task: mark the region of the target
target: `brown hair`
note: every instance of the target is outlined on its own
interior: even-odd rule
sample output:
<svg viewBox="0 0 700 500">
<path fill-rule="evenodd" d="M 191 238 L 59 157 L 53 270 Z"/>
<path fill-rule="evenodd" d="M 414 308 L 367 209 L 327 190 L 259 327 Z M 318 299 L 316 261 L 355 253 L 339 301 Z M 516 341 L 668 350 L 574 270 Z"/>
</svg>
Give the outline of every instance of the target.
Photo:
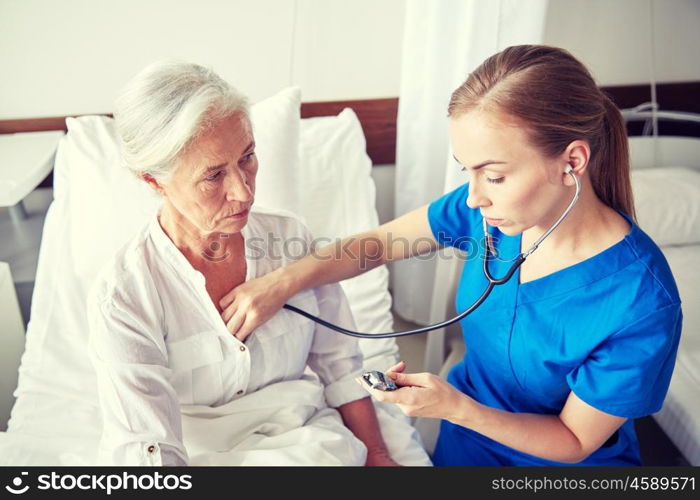
<svg viewBox="0 0 700 500">
<path fill-rule="evenodd" d="M 591 182 L 595 193 L 602 202 L 635 218 L 634 206 L 629 174 L 629 154 L 625 126 L 620 112 L 613 102 L 599 89 L 586 67 L 565 50 L 553 47 L 534 45 L 521 45 L 507 48 L 484 61 L 452 95 L 448 109 L 448 116 L 458 116 L 475 108 L 498 110 L 514 117 L 524 123 L 534 144 L 545 155 L 551 157 L 558 155 L 574 140 L 586 140 L 592 149 L 589 167 Z"/>
</svg>

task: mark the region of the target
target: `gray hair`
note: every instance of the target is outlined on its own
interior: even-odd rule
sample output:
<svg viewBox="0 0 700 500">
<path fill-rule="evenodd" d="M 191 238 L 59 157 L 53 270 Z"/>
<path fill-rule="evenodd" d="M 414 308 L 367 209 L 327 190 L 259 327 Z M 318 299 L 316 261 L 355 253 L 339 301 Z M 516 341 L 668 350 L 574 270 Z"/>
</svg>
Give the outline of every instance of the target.
<svg viewBox="0 0 700 500">
<path fill-rule="evenodd" d="M 167 182 L 171 174 L 174 161 L 189 143 L 215 122 L 239 112 L 249 115 L 248 101 L 243 95 L 210 69 L 196 64 L 174 61 L 159 61 L 148 66 L 140 72 L 123 88 L 115 102 L 114 117 L 124 160 L 128 168 L 139 177 L 147 173 L 160 182 Z"/>
</svg>

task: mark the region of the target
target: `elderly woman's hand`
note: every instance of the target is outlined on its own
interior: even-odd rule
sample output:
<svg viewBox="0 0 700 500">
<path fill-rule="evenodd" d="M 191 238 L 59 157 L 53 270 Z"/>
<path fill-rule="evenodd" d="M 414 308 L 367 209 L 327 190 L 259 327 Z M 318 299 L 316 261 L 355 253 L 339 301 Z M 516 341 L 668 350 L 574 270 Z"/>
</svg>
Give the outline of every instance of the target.
<svg viewBox="0 0 700 500">
<path fill-rule="evenodd" d="M 379 401 L 395 404 L 409 417 L 425 417 L 445 419 L 451 419 L 453 415 L 461 412 L 468 411 L 468 407 L 473 401 L 437 375 L 426 373 L 407 374 L 403 372 L 406 366 L 403 361 L 387 370 L 386 374 L 393 379 L 399 388 L 393 391 L 382 391 L 370 388 L 358 378 L 357 381 Z"/>
<path fill-rule="evenodd" d="M 369 467 L 396 467 L 401 466 L 394 461 L 386 450 L 382 451 L 374 452 L 368 449 L 368 452 L 365 465 Z"/>
<path fill-rule="evenodd" d="M 222 310 L 221 316 L 228 329 L 236 338 L 242 342 L 259 326 L 268 320 L 283 307 L 286 302 L 293 294 L 274 271 L 268 274 L 241 284 L 224 296 L 219 303 Z"/>
</svg>

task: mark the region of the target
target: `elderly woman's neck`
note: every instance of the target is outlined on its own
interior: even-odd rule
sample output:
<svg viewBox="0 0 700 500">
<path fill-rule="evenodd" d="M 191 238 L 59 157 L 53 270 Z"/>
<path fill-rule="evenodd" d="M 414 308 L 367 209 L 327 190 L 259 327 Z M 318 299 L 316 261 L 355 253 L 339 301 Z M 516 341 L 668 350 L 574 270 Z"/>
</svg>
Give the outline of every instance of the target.
<svg viewBox="0 0 700 500">
<path fill-rule="evenodd" d="M 203 232 L 169 204 L 165 202 L 161 210 L 158 219 L 161 227 L 174 244 L 195 267 L 200 267 L 196 264 L 218 263 L 243 253 L 243 241 L 241 233 Z"/>
</svg>

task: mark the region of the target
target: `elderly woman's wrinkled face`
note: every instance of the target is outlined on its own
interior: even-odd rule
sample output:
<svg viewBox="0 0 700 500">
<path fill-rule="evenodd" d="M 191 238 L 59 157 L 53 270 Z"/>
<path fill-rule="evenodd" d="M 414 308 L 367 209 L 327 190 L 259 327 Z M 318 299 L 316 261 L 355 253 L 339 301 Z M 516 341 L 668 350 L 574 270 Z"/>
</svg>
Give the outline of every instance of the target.
<svg viewBox="0 0 700 500">
<path fill-rule="evenodd" d="M 214 232 L 236 233 L 246 225 L 250 208 L 253 204 L 258 163 L 255 153 L 255 144 L 249 119 L 245 114 L 237 113 L 216 123 L 194 140 L 178 158 L 176 168 L 163 192 L 165 198 L 179 214 L 203 234 Z"/>
</svg>

